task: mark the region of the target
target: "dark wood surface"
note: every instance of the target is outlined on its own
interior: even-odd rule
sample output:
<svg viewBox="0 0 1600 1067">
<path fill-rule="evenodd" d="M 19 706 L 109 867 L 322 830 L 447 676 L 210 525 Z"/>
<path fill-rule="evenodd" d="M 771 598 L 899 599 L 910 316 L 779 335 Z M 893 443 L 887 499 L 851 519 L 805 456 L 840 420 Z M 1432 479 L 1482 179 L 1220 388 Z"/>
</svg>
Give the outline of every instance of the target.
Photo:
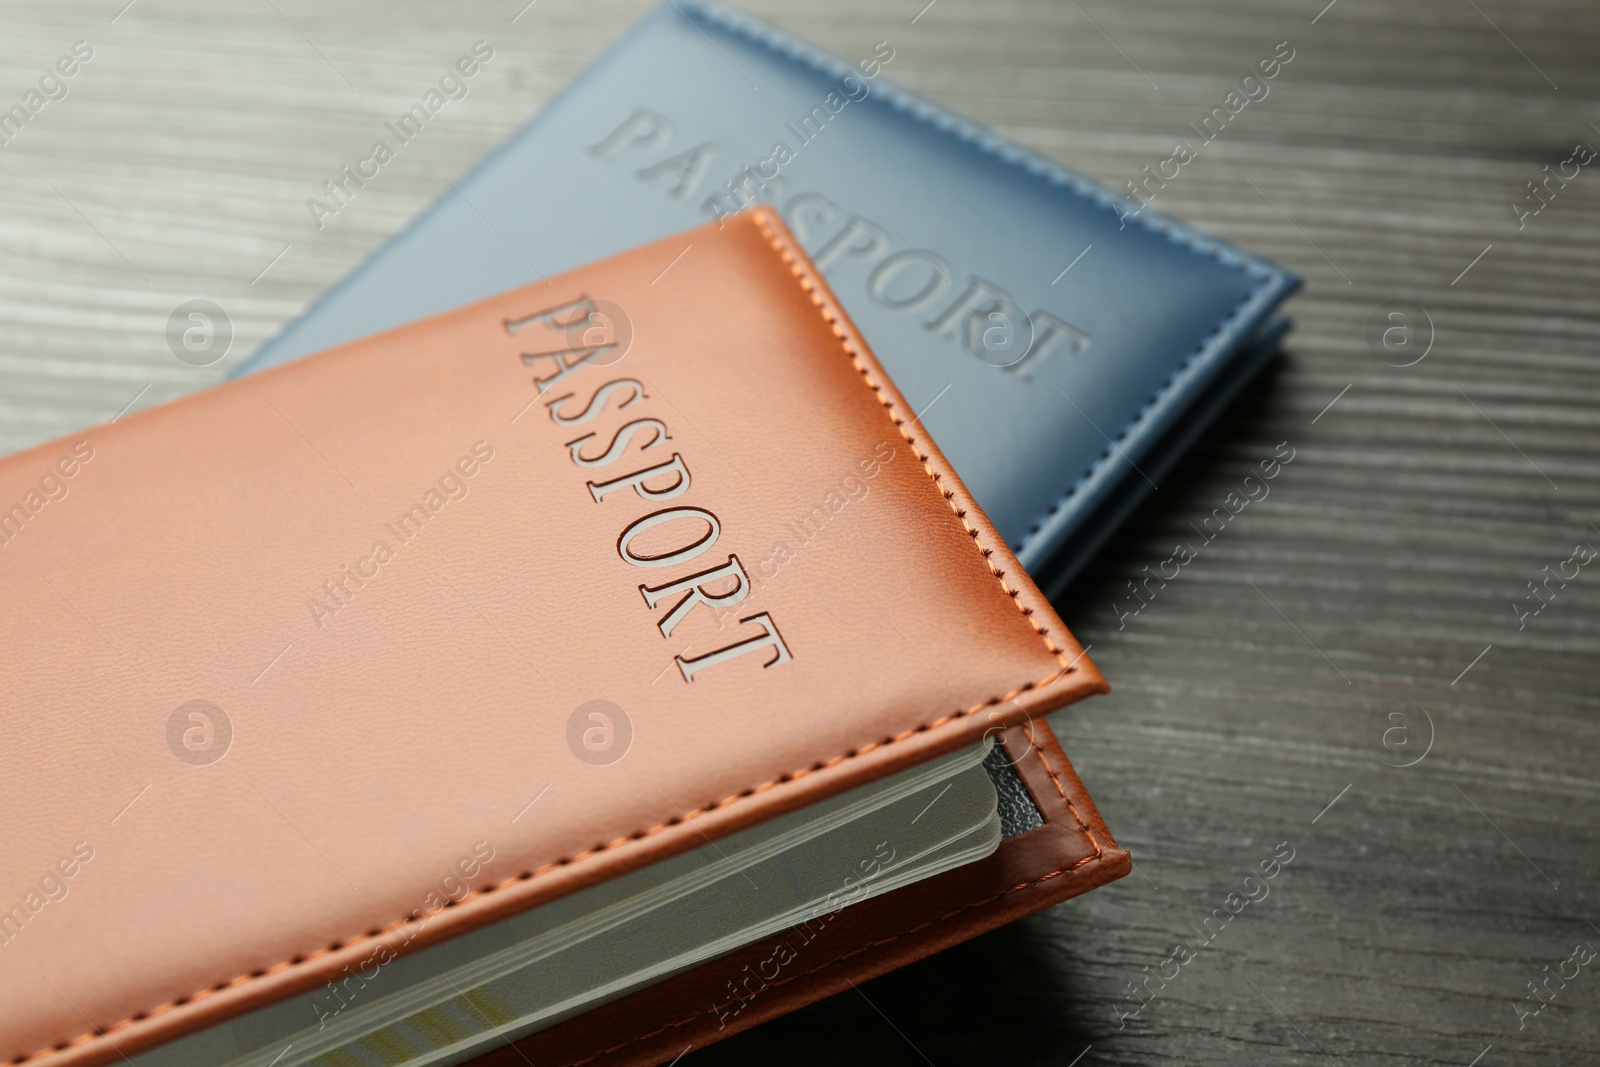
<svg viewBox="0 0 1600 1067">
<path fill-rule="evenodd" d="M 1599 948 L 1600 562 L 1583 568 L 1520 630 L 1513 604 L 1584 542 L 1600 547 L 1600 165 L 1586 166 L 1520 231 L 1512 203 L 1583 141 L 1600 148 L 1600 9 L 1573 0 L 1380 2 L 945 0 L 831 0 L 802 7 L 767 0 L 743 6 L 847 55 L 880 38 L 895 43 L 895 79 L 1116 188 L 1156 161 L 1279 41 L 1295 48 L 1293 63 L 1163 193 L 1157 205 L 1305 275 L 1286 352 L 1172 474 L 1059 605 L 1117 690 L 1053 721 L 1076 766 L 1139 867 L 1134 877 L 684 1060 L 683 1064 L 843 1062 L 890 1064 L 1585 1064 L 1600 1061 L 1600 958 L 1579 969 L 1536 1017 L 1528 990 L 1586 943 Z M 645 9 L 643 3 L 541 0 L 517 17 L 522 0 L 433 3 L 153 0 L 89 2 L 12 1 L 0 15 L 0 97 L 7 106 L 80 37 L 97 48 L 83 72 L 0 155 L 0 449 L 17 449 L 207 385 L 352 267 L 559 89 Z M 303 203 L 389 113 L 478 37 L 498 53 L 469 96 L 322 232 L 309 227 Z M 204 369 L 178 363 L 164 340 L 171 309 L 198 296 L 225 306 L 237 332 L 227 359 Z M 1192 530 L 1282 441 L 1295 451 L 1265 500 L 1250 504 L 1208 545 Z M 1126 584 L 1187 540 L 1201 551 L 1138 615 L 1118 620 Z M 1203 925 L 1283 842 L 1294 852 L 1263 900 Z M 1368 327 L 1406 304 L 1424 308 L 1409 348 L 1385 351 Z M 1165 970 L 1179 941 L 1199 949 L 1141 1010 L 1131 984 Z"/>
</svg>

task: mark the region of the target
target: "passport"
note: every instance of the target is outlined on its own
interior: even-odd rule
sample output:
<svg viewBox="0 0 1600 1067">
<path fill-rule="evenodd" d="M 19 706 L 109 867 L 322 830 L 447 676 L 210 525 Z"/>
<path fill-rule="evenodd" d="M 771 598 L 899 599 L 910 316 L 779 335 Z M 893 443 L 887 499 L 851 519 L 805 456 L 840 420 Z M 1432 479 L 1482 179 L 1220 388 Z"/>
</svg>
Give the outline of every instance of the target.
<svg viewBox="0 0 1600 1067">
<path fill-rule="evenodd" d="M 776 205 L 926 426 L 1025 567 L 1052 590 L 1065 584 L 1222 408 L 1272 355 L 1289 324 L 1274 311 L 1299 281 L 1280 268 L 1106 188 L 894 85 L 895 42 L 864 42 L 851 58 L 834 57 L 729 8 L 699 0 L 672 0 L 652 12 L 524 127 L 354 272 L 235 371 L 245 375 L 478 299 L 764 201 Z M 353 197 L 361 177 L 351 172 L 307 203 L 313 218 L 324 219 Z"/>
<path fill-rule="evenodd" d="M 9 815 L 0 887 L 0 1058 L 29 1067 L 99 1064 L 366 1067 L 512 1054 L 542 1064 L 658 1062 L 1127 873 L 1131 869 L 1042 721 L 1047 714 L 1108 687 L 996 531 L 789 230 L 769 209 L 757 209 L 0 460 L 0 494 L 29 512 L 0 550 L 9 700 L 0 718 L 0 809 Z M 806 541 L 792 532 L 820 500 L 831 518 Z M 26 503 L 48 476 L 71 485 L 35 511 Z"/>
</svg>

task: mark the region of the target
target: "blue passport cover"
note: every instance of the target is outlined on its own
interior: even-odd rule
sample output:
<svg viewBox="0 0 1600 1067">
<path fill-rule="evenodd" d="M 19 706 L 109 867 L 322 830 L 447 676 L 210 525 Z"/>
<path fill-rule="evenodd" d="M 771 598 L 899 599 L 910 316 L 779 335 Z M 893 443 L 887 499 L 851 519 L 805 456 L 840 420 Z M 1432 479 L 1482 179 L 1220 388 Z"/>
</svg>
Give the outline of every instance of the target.
<svg viewBox="0 0 1600 1067">
<path fill-rule="evenodd" d="M 826 54 L 748 16 L 700 0 L 669 0 L 641 22 L 535 118 L 396 237 L 234 372 L 249 373 L 471 302 L 764 201 L 777 205 L 903 393 L 1025 567 L 1059 589 L 1197 434 L 1273 352 L 1287 325 L 1273 310 L 1299 283 L 1293 275 L 1092 182 L 889 83 L 893 43 L 866 45 L 852 62 Z"/>
</svg>

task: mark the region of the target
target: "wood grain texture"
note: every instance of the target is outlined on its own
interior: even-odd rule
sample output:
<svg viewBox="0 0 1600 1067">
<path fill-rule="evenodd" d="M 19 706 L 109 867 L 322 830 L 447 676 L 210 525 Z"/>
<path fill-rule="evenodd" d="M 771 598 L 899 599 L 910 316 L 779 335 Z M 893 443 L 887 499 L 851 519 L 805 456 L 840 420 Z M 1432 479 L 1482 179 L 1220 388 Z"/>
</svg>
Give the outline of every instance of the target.
<svg viewBox="0 0 1600 1067">
<path fill-rule="evenodd" d="M 1582 540 L 1600 546 L 1600 173 L 1588 166 L 1520 231 L 1510 204 L 1581 140 L 1600 147 L 1600 10 L 1577 0 L 1377 2 L 946 0 L 827 0 L 803 7 L 765 0 L 742 6 L 847 55 L 880 38 L 895 43 L 894 79 L 1116 188 L 1154 164 L 1280 40 L 1295 47 L 1293 63 L 1162 191 L 1156 205 L 1305 275 L 1287 351 L 1164 483 L 1059 606 L 1117 689 L 1052 723 L 1139 872 L 1125 881 L 682 1061 L 683 1065 L 826 1060 L 888 1064 L 1591 1064 L 1600 1045 L 1600 959 L 1584 968 L 1521 1028 L 1515 1006 L 1582 941 L 1599 947 L 1600 568 L 1587 567 L 1521 630 L 1511 605 Z M 207 385 L 341 277 L 561 88 L 646 8 L 642 2 L 557 0 L 435 3 L 155 0 L 12 0 L 0 14 L 0 107 L 8 107 L 77 39 L 93 43 L 95 59 L 0 152 L 0 450 L 14 450 Z M 319 232 L 303 203 L 475 39 L 498 53 L 461 100 Z M 167 316 L 193 297 L 223 305 L 237 333 L 225 360 L 196 369 L 168 350 Z M 1434 325 L 1428 357 L 1408 368 L 1386 365 L 1368 340 L 1368 319 L 1401 304 L 1421 305 Z M 1296 452 L 1271 489 L 1205 545 L 1193 530 L 1282 441 Z M 1295 852 L 1270 889 L 1206 940 L 1196 931 L 1281 841 Z M 1199 555 L 1132 617 L 1126 587 L 1183 541 Z M 1138 1014 L 1130 984 L 1161 970 L 1180 939 L 1199 950 Z M 1387 711 L 1407 711 L 1410 748 L 1390 728 Z"/>
</svg>

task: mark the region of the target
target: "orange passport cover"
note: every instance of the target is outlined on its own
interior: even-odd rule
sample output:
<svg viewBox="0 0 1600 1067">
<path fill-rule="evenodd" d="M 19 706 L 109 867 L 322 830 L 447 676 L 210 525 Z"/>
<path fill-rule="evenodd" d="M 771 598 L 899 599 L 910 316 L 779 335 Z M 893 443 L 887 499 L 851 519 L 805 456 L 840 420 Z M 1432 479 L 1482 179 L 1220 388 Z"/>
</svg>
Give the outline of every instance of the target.
<svg viewBox="0 0 1600 1067">
<path fill-rule="evenodd" d="M 0 795 L 6 826 L 0 931 L 0 1062 L 56 1067 L 105 1063 L 326 982 L 385 943 L 409 952 L 1030 721 L 1044 740 L 1020 765 L 1036 786 L 1049 777 L 1078 824 L 1047 859 L 1094 844 L 1083 888 L 1126 869 L 1064 762 L 1046 776 L 1044 714 L 1106 685 L 977 508 L 778 219 L 760 210 L 0 461 L 0 637 L 7 654 Z M 620 1053 L 580 1029 L 585 1015 L 546 1035 L 571 1062 Z M 927 908 L 947 939 L 965 937 L 960 899 Z M 446 898 L 438 887 L 482 841 L 493 852 Z M 820 513 L 828 520 L 802 542 L 794 525 Z M 744 1023 L 784 1003 L 771 996 Z"/>
</svg>

